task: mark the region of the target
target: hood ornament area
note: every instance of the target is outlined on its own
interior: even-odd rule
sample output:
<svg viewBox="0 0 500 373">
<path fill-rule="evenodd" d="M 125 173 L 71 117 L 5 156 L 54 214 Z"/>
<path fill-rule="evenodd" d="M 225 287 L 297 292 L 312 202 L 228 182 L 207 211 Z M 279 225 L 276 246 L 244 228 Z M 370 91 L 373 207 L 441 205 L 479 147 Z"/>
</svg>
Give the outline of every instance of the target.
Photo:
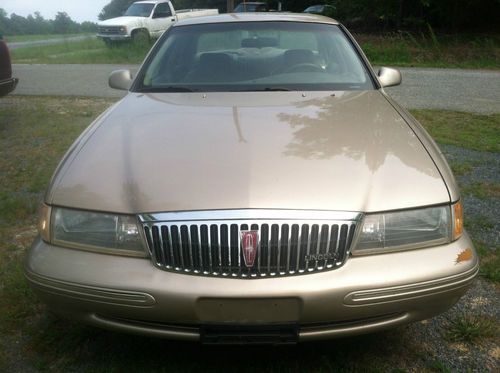
<svg viewBox="0 0 500 373">
<path fill-rule="evenodd" d="M 241 238 L 241 246 L 243 254 L 245 264 L 247 268 L 253 268 L 257 252 L 258 242 L 259 238 L 257 230 L 246 230 L 240 232 Z"/>
</svg>

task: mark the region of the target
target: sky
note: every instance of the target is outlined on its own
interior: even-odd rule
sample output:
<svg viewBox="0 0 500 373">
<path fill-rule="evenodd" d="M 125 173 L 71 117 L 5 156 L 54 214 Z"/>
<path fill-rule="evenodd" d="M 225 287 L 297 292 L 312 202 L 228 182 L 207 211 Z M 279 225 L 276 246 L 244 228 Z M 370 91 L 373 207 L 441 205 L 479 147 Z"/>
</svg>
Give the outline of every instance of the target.
<svg viewBox="0 0 500 373">
<path fill-rule="evenodd" d="M 65 12 L 75 21 L 80 22 L 87 21 L 98 22 L 98 15 L 104 6 L 110 2 L 110 0 L 0 0 L 0 8 L 3 8 L 9 16 L 13 13 L 25 17 L 30 14 L 34 14 L 35 11 L 39 11 L 45 19 L 54 19 L 57 12 L 61 11 Z"/>
</svg>

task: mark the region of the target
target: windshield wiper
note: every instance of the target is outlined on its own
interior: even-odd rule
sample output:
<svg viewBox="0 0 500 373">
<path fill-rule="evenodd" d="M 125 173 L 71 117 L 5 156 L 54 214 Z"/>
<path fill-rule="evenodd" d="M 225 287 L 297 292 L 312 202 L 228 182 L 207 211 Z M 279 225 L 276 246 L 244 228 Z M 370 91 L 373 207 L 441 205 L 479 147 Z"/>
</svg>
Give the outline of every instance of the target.
<svg viewBox="0 0 500 373">
<path fill-rule="evenodd" d="M 141 92 L 170 92 L 196 92 L 197 90 L 182 86 L 169 86 L 165 87 L 144 87 L 139 90 Z"/>
<path fill-rule="evenodd" d="M 291 91 L 290 89 L 282 87 L 267 87 L 263 89 L 261 90 L 263 91 Z"/>
<path fill-rule="evenodd" d="M 290 89 L 282 87 L 266 87 L 264 88 L 256 88 L 252 89 L 240 90 L 234 91 L 237 92 L 252 92 L 271 91 L 291 91 Z"/>
<path fill-rule="evenodd" d="M 163 91 L 168 92 L 194 92 L 198 90 L 182 86 L 167 86 L 169 87 L 165 87 L 159 88 Z"/>
</svg>

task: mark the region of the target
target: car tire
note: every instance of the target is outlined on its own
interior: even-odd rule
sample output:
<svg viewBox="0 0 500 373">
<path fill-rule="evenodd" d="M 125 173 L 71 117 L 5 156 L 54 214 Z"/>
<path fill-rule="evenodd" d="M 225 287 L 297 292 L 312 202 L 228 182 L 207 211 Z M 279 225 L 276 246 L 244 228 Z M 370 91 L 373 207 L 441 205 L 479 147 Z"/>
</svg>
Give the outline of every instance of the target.
<svg viewBox="0 0 500 373">
<path fill-rule="evenodd" d="M 132 35 L 132 40 L 134 44 L 140 45 L 145 44 L 149 44 L 150 40 L 150 36 L 148 31 L 143 29 L 142 30 L 138 30 L 133 32 Z"/>
</svg>

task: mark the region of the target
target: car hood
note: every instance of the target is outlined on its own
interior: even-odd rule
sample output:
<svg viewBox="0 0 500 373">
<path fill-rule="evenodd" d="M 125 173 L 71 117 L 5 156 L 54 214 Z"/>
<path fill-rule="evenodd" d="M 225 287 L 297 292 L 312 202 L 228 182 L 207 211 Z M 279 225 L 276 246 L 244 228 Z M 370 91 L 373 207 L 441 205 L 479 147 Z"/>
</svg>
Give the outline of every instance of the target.
<svg viewBox="0 0 500 373">
<path fill-rule="evenodd" d="M 123 26 L 141 24 L 145 23 L 148 18 L 146 17 L 124 16 L 119 16 L 121 17 L 117 17 L 98 22 L 98 26 Z"/>
<path fill-rule="evenodd" d="M 380 91 L 354 91 L 350 92 L 282 92 L 129 94 L 97 122 L 76 144 L 59 167 L 47 196 L 49 203 L 61 206 L 126 213 L 248 208 L 338 210 L 367 212 L 398 209 L 449 202 L 448 191 L 433 161 L 414 133 Z"/>
</svg>

